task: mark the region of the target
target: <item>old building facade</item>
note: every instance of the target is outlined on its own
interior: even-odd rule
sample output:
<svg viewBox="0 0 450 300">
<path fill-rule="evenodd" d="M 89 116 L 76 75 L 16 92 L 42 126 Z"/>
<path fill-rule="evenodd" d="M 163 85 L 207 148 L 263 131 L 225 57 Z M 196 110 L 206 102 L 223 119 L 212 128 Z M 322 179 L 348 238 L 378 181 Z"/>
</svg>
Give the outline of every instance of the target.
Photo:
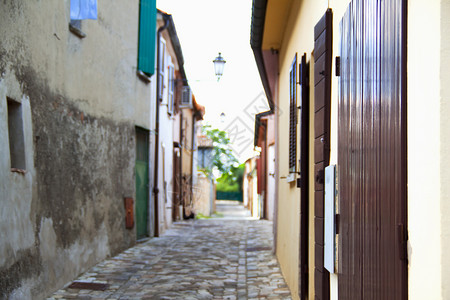
<svg viewBox="0 0 450 300">
<path fill-rule="evenodd" d="M 411 1 L 255 1 L 253 7 L 251 43 L 269 103 L 276 118 L 275 127 L 277 132 L 276 177 L 278 187 L 276 206 L 276 251 L 283 272 L 294 297 L 300 299 L 443 299 L 450 297 L 446 285 L 449 275 L 446 265 L 448 261 L 443 254 L 450 241 L 447 232 L 448 196 L 445 186 L 448 176 L 448 127 L 447 106 L 449 74 L 446 65 L 448 61 L 448 1 L 415 2 Z"/>
<path fill-rule="evenodd" d="M 80 20 L 82 37 L 69 30 L 70 16 L 69 1 L 34 2 L 24 1 L 10 1 L 2 4 L 1 19 L 0 97 L 2 138 L 1 153 L 1 201 L 3 206 L 0 221 L 1 235 L 0 256 L 1 294 L 17 299 L 42 298 L 51 291 L 61 286 L 100 260 L 135 244 L 135 229 L 126 229 L 124 198 L 135 198 L 135 176 L 134 172 L 136 153 L 135 127 L 151 128 L 150 85 L 138 78 L 138 40 L 139 0 L 111 6 L 99 1 L 97 20 Z M 117 19 L 127 21 L 118 24 Z"/>
<path fill-rule="evenodd" d="M 109 5 L 107 1 L 48 1 L 47 2 L 9 1 L 2 4 L 0 26 L 0 135 L 3 142 L 0 146 L 0 200 L 2 207 L 0 218 L 0 298 L 23 299 L 41 299 L 66 284 L 98 262 L 135 244 L 136 240 L 161 234 L 176 216 L 172 215 L 174 187 L 174 179 L 182 176 L 173 167 L 175 148 L 181 144 L 182 117 L 178 117 L 183 90 L 188 88 L 181 48 L 171 16 L 156 9 L 155 0 L 130 1 Z M 83 2 L 96 4 L 87 11 L 79 10 Z"/>
</svg>

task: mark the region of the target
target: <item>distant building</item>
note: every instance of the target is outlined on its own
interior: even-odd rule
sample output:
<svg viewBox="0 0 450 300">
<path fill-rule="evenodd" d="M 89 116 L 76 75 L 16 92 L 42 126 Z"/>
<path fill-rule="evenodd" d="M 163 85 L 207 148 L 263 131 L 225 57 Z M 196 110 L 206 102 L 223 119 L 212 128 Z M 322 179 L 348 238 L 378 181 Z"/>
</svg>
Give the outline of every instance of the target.
<svg viewBox="0 0 450 300">
<path fill-rule="evenodd" d="M 257 193 L 261 203 L 260 206 L 260 217 L 269 220 L 274 220 L 275 212 L 275 197 L 276 191 L 275 168 L 275 140 L 275 118 L 272 112 L 268 111 L 256 115 L 255 120 L 255 145 L 260 151 L 259 157 L 256 160 L 257 168 Z"/>
<path fill-rule="evenodd" d="M 200 126 L 197 135 L 197 145 L 198 149 L 197 160 L 197 183 L 194 189 L 194 210 L 195 214 L 201 214 L 205 216 L 211 216 L 215 211 L 216 190 L 215 187 L 215 179 L 212 174 L 213 167 L 213 141 L 205 135 L 201 134 L 201 130 Z"/>
</svg>

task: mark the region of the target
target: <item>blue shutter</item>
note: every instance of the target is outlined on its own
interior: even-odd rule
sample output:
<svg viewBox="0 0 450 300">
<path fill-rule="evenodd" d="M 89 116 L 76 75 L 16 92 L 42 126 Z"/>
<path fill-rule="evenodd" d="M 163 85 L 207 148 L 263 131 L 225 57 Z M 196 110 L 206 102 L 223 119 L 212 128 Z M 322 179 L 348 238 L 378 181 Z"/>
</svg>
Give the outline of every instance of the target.
<svg viewBox="0 0 450 300">
<path fill-rule="evenodd" d="M 156 32 L 156 16 L 157 12 L 156 7 L 156 0 L 141 0 L 140 5 L 139 38 L 138 69 L 150 76 L 155 73 L 155 66 Z"/>
</svg>

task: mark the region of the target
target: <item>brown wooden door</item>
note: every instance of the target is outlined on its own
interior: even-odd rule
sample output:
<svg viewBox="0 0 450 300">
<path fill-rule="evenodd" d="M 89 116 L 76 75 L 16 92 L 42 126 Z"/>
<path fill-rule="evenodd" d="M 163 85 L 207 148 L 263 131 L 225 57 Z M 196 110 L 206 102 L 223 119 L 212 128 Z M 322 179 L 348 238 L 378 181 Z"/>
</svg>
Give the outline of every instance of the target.
<svg viewBox="0 0 450 300">
<path fill-rule="evenodd" d="M 364 0 L 351 2 L 340 24 L 340 65 L 338 112 L 338 138 L 339 208 L 340 217 L 338 291 L 340 299 L 407 299 L 406 224 L 406 97 L 405 84 L 406 80 L 405 33 L 406 23 L 405 0 L 390 0 L 380 1 Z"/>
<path fill-rule="evenodd" d="M 173 221 L 182 219 L 183 216 L 180 216 L 180 212 L 179 207 L 181 204 L 181 190 L 182 192 L 181 185 L 182 178 L 181 173 L 181 148 L 178 143 L 178 145 L 174 145 L 173 154 L 173 183 L 172 202 L 173 200 L 172 207 L 172 219 Z"/>
<path fill-rule="evenodd" d="M 329 165 L 330 143 L 330 122 L 331 100 L 331 76 L 332 46 L 332 12 L 330 8 L 316 25 L 314 29 L 315 44 L 314 47 L 314 96 L 315 100 L 314 127 L 314 155 L 315 173 L 314 177 L 315 183 L 314 225 L 315 231 L 315 271 L 314 278 L 316 299 L 329 299 L 329 273 L 324 267 L 323 261 L 324 255 L 324 168 Z"/>
<path fill-rule="evenodd" d="M 298 187 L 300 188 L 300 235 L 299 268 L 299 295 L 300 299 L 306 299 L 308 292 L 308 244 L 309 238 L 308 234 L 309 198 L 309 175 L 308 177 L 309 169 L 309 93 L 309 65 L 306 58 L 306 52 L 301 58 L 301 62 L 299 66 L 299 80 L 301 89 L 299 103 L 298 101 L 299 117 L 299 130 L 300 134 L 299 138 L 300 158 L 299 164 L 300 175 Z"/>
</svg>

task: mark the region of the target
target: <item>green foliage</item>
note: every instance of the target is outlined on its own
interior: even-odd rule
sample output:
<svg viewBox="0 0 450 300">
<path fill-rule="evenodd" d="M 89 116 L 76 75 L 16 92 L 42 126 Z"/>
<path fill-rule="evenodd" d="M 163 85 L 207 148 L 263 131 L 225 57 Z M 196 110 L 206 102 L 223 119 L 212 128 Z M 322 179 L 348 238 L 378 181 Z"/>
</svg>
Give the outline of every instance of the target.
<svg viewBox="0 0 450 300">
<path fill-rule="evenodd" d="M 216 190 L 220 192 L 241 192 L 242 190 L 243 179 L 245 168 L 245 164 L 240 164 L 242 165 L 235 166 L 231 166 L 230 171 L 227 173 L 223 173 L 221 177 L 217 180 Z"/>
<path fill-rule="evenodd" d="M 215 169 L 219 172 L 220 176 L 217 181 L 216 190 L 219 192 L 242 192 L 243 177 L 245 169 L 245 164 L 239 165 L 238 159 L 234 155 L 230 147 L 230 142 L 226 132 L 218 129 L 213 129 L 208 125 L 203 127 L 204 134 L 213 141 L 212 160 L 213 169 Z M 206 174 L 211 174 L 212 170 L 205 169 L 201 170 Z"/>
<path fill-rule="evenodd" d="M 216 186 L 216 190 L 220 192 L 239 192 L 240 190 L 240 186 L 237 182 L 235 183 L 222 182 L 218 181 Z"/>
<path fill-rule="evenodd" d="M 213 141 L 212 162 L 214 168 L 218 170 L 221 175 L 229 173 L 234 166 L 235 169 L 238 165 L 238 161 L 232 152 L 229 145 L 230 141 L 227 136 L 226 132 L 218 129 L 212 129 L 210 125 L 206 125 L 202 128 L 207 137 Z M 210 172 L 213 170 L 205 170 L 205 172 Z"/>
</svg>

